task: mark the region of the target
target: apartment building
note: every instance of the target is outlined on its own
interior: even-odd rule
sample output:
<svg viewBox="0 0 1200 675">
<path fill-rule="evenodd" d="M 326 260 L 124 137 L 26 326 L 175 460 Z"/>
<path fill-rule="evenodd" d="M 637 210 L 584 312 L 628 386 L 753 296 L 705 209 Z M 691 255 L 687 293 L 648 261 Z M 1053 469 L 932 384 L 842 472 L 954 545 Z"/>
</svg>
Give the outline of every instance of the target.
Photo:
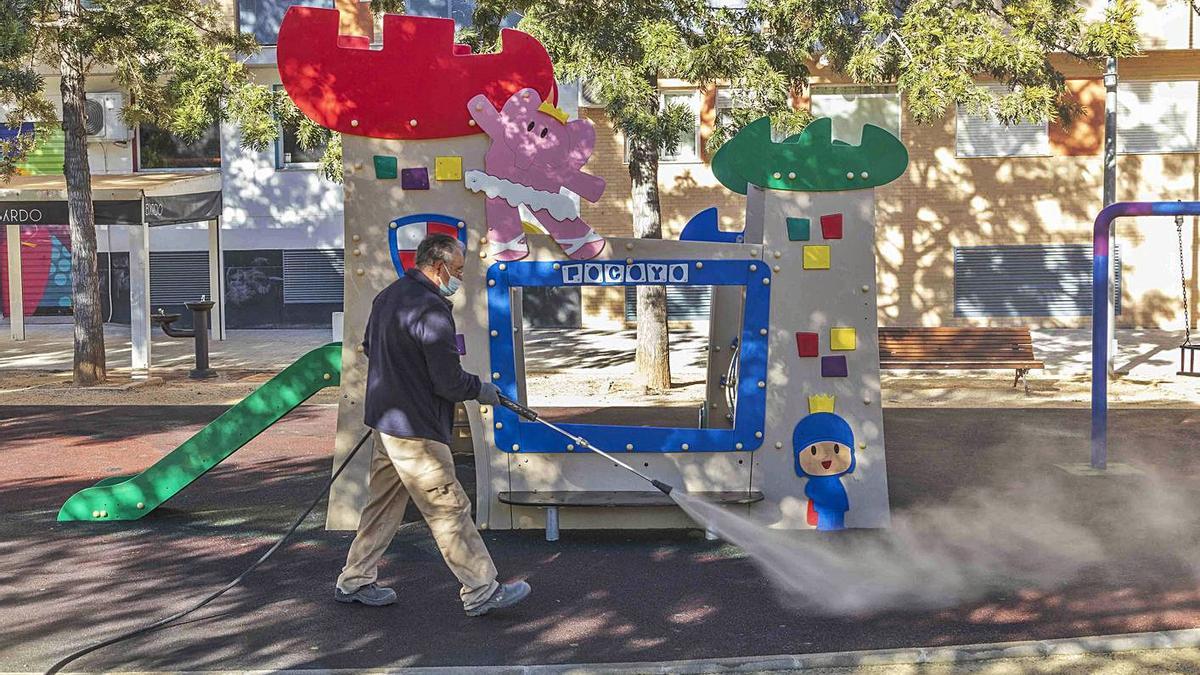
<svg viewBox="0 0 1200 675">
<path fill-rule="evenodd" d="M 1005 125 L 952 108 L 938 124 L 914 124 L 894 87 L 864 87 L 817 68 L 799 103 L 817 115 L 834 118 L 834 136 L 855 145 L 864 122 L 886 128 L 903 140 L 911 155 L 907 175 L 880 190 L 877 204 L 880 325 L 918 326 L 977 325 L 1081 326 L 1090 314 L 1092 223 L 1102 206 L 1105 89 L 1099 67 L 1060 57 L 1056 63 L 1068 78 L 1068 88 L 1087 112 L 1068 126 L 1056 123 Z M 1200 15 L 1182 0 L 1143 0 L 1138 24 L 1144 55 L 1119 61 L 1117 200 L 1200 200 Z M 709 206 L 717 206 L 723 226 L 739 230 L 744 217 L 743 200 L 720 187 L 707 166 L 704 147 L 714 122 L 738 93 L 721 88 L 701 90 L 680 81 L 663 81 L 663 100 L 688 105 L 696 122 L 675 156 L 662 158 L 659 180 L 665 236 L 676 236 L 692 215 Z M 1117 221 L 1118 326 L 1182 329 L 1181 275 L 1176 226 L 1167 218 L 1137 218 Z M 630 236 L 629 180 L 620 137 L 598 109 L 584 103 L 581 113 L 601 129 L 591 168 L 610 185 L 600 204 L 584 205 L 583 216 L 603 234 Z M 584 289 L 584 325 L 621 324 L 633 316 L 633 302 L 616 289 Z M 1182 229 L 1183 264 L 1193 324 L 1197 313 L 1197 252 L 1200 248 L 1200 225 L 1190 217 Z M 703 290 L 667 298 L 673 318 L 692 319 L 707 316 Z M 1100 0 L 1088 12 L 1099 18 L 1105 4 Z"/>
<path fill-rule="evenodd" d="M 883 325 L 956 325 L 1017 323 L 1035 326 L 1082 326 L 1090 310 L 1091 222 L 1102 206 L 1104 87 L 1097 67 L 1063 58 L 1058 62 L 1086 113 L 1071 124 L 1004 125 L 952 109 L 935 125 L 913 124 L 895 87 L 864 87 L 818 69 L 798 103 L 835 120 L 834 135 L 853 144 L 863 123 L 872 123 L 894 132 L 909 147 L 911 162 L 907 175 L 881 190 L 877 202 L 880 320 Z M 152 228 L 150 236 L 151 306 L 174 312 L 201 294 L 223 298 L 226 328 L 326 326 L 341 306 L 343 263 L 341 187 L 322 178 L 316 163 L 321 150 L 300 150 L 293 129 L 282 128 L 280 141 L 263 153 L 243 148 L 233 126 L 214 127 L 198 143 L 184 144 L 152 125 L 126 129 L 116 114 L 124 96 L 102 72 L 89 78 L 89 95 L 106 108 L 105 124 L 88 142 L 93 173 L 176 171 L 220 173 L 222 188 L 219 259 L 221 294 L 210 287 L 209 232 L 203 223 Z M 1145 55 L 1120 61 L 1118 191 L 1119 200 L 1200 199 L 1200 16 L 1181 0 L 1144 0 L 1139 26 Z M 686 104 L 696 121 L 674 155 L 661 158 L 660 183 L 665 236 L 675 237 L 693 214 L 715 205 L 724 226 L 737 229 L 744 218 L 743 198 L 724 189 L 711 174 L 703 148 L 719 114 L 731 106 L 738 92 L 719 87 L 702 90 L 683 81 L 661 81 L 663 100 Z M 1160 219 L 1125 219 L 1118 222 L 1120 326 L 1182 328 L 1179 257 L 1174 223 Z M 597 146 L 588 170 L 606 179 L 609 188 L 597 204 L 582 204 L 583 217 L 604 235 L 631 236 L 629 181 L 623 141 L 601 110 L 571 87 L 563 86 L 560 106 L 597 124 Z M 69 315 L 69 240 L 64 223 L 22 229 L 26 315 L 51 317 Z M 635 319 L 632 300 L 620 289 L 584 288 L 581 295 L 560 293 L 526 302 L 534 323 L 541 326 L 619 327 Z M 226 13 L 265 47 L 250 63 L 256 82 L 277 87 L 274 43 L 284 11 L 292 4 L 332 5 L 332 1 L 296 3 L 285 0 L 225 0 Z M 105 314 L 116 323 L 129 321 L 129 243 L 122 227 L 98 228 Z M 409 0 L 407 13 L 451 18 L 466 26 L 474 8 L 473 0 Z M 1191 218 L 1183 227 L 1183 265 L 1195 317 L 1200 226 Z M 707 317 L 707 290 L 698 286 L 668 299 L 673 320 L 702 320 Z M 50 124 L 37 126 L 50 139 L 27 164 L 31 173 L 61 171 L 61 137 Z M 59 82 L 50 74 L 46 89 L 53 100 Z"/>
</svg>

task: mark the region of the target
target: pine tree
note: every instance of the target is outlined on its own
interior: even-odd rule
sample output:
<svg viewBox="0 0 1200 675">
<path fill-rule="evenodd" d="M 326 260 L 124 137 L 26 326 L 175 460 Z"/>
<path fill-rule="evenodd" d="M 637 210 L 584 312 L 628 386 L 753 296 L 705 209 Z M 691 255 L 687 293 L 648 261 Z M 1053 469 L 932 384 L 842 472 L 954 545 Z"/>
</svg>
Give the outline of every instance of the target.
<svg viewBox="0 0 1200 675">
<path fill-rule="evenodd" d="M 606 113 L 628 142 L 635 237 L 662 237 L 658 179 L 658 154 L 674 150 L 681 132 L 691 129 L 690 113 L 678 106 L 661 106 L 657 85 L 662 78 L 678 78 L 703 86 L 720 84 L 739 91 L 733 112 L 721 121 L 710 142 L 710 151 L 747 122 L 767 114 L 780 135 L 795 133 L 809 120 L 807 114 L 792 107 L 793 95 L 805 88 L 816 62 L 863 84 L 895 83 L 917 122 L 932 122 L 958 103 L 975 113 L 990 111 L 1006 122 L 1054 119 L 1075 113 L 1051 54 L 1063 53 L 1101 65 L 1101 56 L 1130 56 L 1137 52 L 1134 0 L 1118 0 L 1102 21 L 1085 23 L 1082 4 L 1073 0 L 748 0 L 480 0 L 475 13 L 475 46 L 494 45 L 500 20 L 512 11 L 522 15 L 518 26 L 546 44 L 560 80 L 578 79 L 603 102 Z M 665 294 L 663 287 L 638 287 L 638 380 L 650 390 L 670 387 Z M 995 98 L 976 79 L 991 78 L 1009 86 L 1006 96 Z"/>
</svg>

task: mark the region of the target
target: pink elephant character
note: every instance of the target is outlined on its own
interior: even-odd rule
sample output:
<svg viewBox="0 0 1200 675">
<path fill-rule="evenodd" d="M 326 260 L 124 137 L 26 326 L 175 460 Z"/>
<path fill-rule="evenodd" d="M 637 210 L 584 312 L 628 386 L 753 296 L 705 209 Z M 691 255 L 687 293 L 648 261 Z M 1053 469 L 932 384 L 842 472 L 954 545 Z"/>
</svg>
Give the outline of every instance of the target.
<svg viewBox="0 0 1200 675">
<path fill-rule="evenodd" d="M 522 204 L 526 205 L 569 257 L 575 259 L 594 259 L 603 249 L 606 241 L 580 218 L 578 206 L 562 189 L 568 190 L 591 202 L 596 202 L 604 192 L 605 180 L 581 171 L 594 150 L 595 130 L 589 122 L 579 119 L 567 121 L 567 115 L 549 103 L 544 103 L 535 89 L 525 88 L 513 94 L 498 112 L 485 95 L 477 95 L 468 102 L 468 112 L 479 127 L 493 141 L 484 159 L 484 171 L 470 170 L 464 174 L 467 189 L 486 194 L 486 217 L 492 253 L 500 261 L 518 260 L 528 255 L 528 247 L 518 208 Z"/>
</svg>

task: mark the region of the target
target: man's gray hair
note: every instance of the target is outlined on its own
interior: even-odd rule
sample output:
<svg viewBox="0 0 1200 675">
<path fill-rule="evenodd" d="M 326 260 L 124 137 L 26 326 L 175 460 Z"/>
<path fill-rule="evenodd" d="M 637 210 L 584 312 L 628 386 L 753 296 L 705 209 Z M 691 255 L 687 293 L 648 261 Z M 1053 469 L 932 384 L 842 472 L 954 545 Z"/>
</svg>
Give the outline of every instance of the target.
<svg viewBox="0 0 1200 675">
<path fill-rule="evenodd" d="M 415 259 L 416 267 L 428 267 L 440 262 L 445 263 L 448 267 L 454 258 L 454 251 L 463 251 L 463 246 L 457 239 L 444 234 L 430 234 L 418 246 Z"/>
</svg>

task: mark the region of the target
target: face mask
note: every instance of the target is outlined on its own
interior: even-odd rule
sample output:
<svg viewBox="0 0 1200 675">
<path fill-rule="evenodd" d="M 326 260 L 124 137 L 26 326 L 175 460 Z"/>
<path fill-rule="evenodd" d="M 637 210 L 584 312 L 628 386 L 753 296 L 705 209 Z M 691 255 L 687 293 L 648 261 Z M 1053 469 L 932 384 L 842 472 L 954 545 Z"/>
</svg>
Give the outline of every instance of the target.
<svg viewBox="0 0 1200 675">
<path fill-rule="evenodd" d="M 450 297 L 456 293 L 461 286 L 461 280 L 452 275 L 448 275 L 449 278 L 447 283 L 438 285 L 439 291 L 444 297 Z"/>
</svg>

